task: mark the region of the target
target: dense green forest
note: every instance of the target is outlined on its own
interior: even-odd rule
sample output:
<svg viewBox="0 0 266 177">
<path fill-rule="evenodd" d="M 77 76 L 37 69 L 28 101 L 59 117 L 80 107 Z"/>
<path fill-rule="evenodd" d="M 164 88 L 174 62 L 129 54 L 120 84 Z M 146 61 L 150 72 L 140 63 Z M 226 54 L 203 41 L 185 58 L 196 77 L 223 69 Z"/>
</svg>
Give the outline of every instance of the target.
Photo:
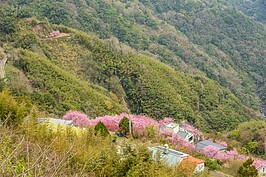
<svg viewBox="0 0 266 177">
<path fill-rule="evenodd" d="M 93 117 L 100 115 L 131 111 L 138 114 L 146 114 L 157 119 L 168 116 L 178 119 L 186 119 L 207 131 L 213 130 L 220 131 L 233 128 L 238 124 L 255 116 L 247 106 L 256 110 L 260 109 L 259 96 L 264 102 L 265 66 L 265 55 L 262 51 L 266 48 L 265 37 L 266 31 L 264 26 L 253 21 L 237 11 L 218 2 L 205 0 L 199 1 L 175 1 L 171 2 L 159 1 L 40 1 L 10 1 L 3 2 L 0 9 L 1 13 L 1 46 L 12 55 L 7 66 L 7 84 L 16 95 L 22 96 L 38 104 L 42 110 L 59 115 L 70 109 L 79 109 Z M 62 37 L 52 39 L 46 38 L 50 32 L 58 29 L 63 33 Z M 61 24 L 83 30 L 90 35 L 59 25 L 48 24 Z M 161 63 L 169 64 L 171 68 Z M 28 19 L 33 16 L 38 18 Z M 101 41 L 98 37 L 106 40 Z"/>
<path fill-rule="evenodd" d="M 206 76 L 211 79 L 218 81 L 221 85 L 228 88 L 240 99 L 242 103 L 256 110 L 260 109 L 259 97 L 265 92 L 264 88 L 266 68 L 265 67 L 265 55 L 264 51 L 266 47 L 265 37 L 266 33 L 265 26 L 252 20 L 222 1 L 213 1 L 207 0 L 193 1 L 157 1 L 153 0 L 127 1 L 122 1 L 118 0 L 108 1 L 95 0 L 91 1 L 73 1 L 69 0 L 65 1 L 42 1 L 38 0 L 30 1 L 13 1 L 11 0 L 7 2 L 12 5 L 20 17 L 35 16 L 39 19 L 46 18 L 51 22 L 57 24 L 61 24 L 97 34 L 101 38 L 116 38 L 121 42 L 141 52 L 156 58 L 165 63 L 170 65 L 176 69 L 189 73 L 194 73 Z M 260 90 L 261 94 L 256 94 L 256 90 Z M 258 6 L 263 8 L 263 4 Z M 259 1 L 253 4 L 260 3 Z"/>
<path fill-rule="evenodd" d="M 252 17 L 258 21 L 263 23 L 266 24 L 266 2 L 263 0 L 232 0 L 230 1 L 225 1 L 226 4 L 230 4 L 237 9 L 241 11 L 247 15 Z"/>
<path fill-rule="evenodd" d="M 241 122 L 246 121 L 255 116 L 252 112 L 243 106 L 238 98 L 217 83 L 203 76 L 187 74 L 176 70 L 148 56 L 126 49 L 114 40 L 103 41 L 94 36 L 62 26 L 54 25 L 31 18 L 32 19 L 17 20 L 15 26 L 16 32 L 5 36 L 5 50 L 12 55 L 9 60 L 6 71 L 7 86 L 11 88 L 12 93 L 39 105 L 40 109 L 49 113 L 60 115 L 70 109 L 82 110 L 92 117 L 129 111 L 138 114 L 146 114 L 156 119 L 160 119 L 164 117 L 173 117 L 177 120 L 185 119 L 206 131 L 221 131 L 234 128 Z M 61 37 L 54 38 L 46 38 L 49 32 L 57 29 L 63 32 Z"/>
</svg>

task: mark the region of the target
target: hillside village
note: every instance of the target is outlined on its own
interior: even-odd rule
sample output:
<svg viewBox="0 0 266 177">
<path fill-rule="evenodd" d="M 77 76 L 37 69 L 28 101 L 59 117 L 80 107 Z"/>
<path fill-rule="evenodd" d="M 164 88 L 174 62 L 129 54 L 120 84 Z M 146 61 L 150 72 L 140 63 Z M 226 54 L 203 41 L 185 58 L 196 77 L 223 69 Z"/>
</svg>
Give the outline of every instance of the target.
<svg viewBox="0 0 266 177">
<path fill-rule="evenodd" d="M 159 145 L 155 145 L 159 143 L 152 143 L 153 146 L 147 147 L 151 152 L 154 159 L 160 158 L 158 159 L 165 161 L 168 166 L 171 167 L 179 166 L 182 168 L 188 169 L 192 173 L 200 173 L 204 171 L 205 167 L 205 160 L 199 159 L 188 154 L 194 154 L 193 152 L 199 153 L 209 158 L 218 160 L 224 163 L 237 159 L 244 161 L 252 157 L 250 157 L 239 154 L 236 149 L 229 149 L 227 143 L 222 141 L 217 140 L 214 142 L 210 139 L 205 139 L 202 133 L 185 121 L 176 124 L 172 118 L 166 118 L 158 122 L 150 118 L 143 115 L 135 115 L 123 113 L 119 115 L 107 116 L 99 117 L 94 119 L 90 119 L 83 113 L 76 111 L 68 111 L 63 117 L 63 119 L 49 118 L 39 118 L 37 122 L 43 123 L 45 122 L 53 125 L 73 126 L 81 130 L 88 126 L 96 126 L 99 122 L 104 124 L 107 129 L 108 129 L 109 133 L 113 135 L 114 143 L 118 139 L 122 137 L 138 139 L 138 138 L 152 136 L 147 134 L 147 129 L 151 128 L 155 131 L 154 134 L 158 133 L 167 139 L 173 149 L 169 148 L 169 144 Z M 266 176 L 266 161 L 258 159 L 254 159 L 253 166 L 257 169 L 259 176 Z M 131 127 L 132 131 L 124 132 L 120 126 L 120 122 L 125 118 L 128 119 L 128 127 Z M 185 148 L 186 153 L 175 150 Z M 119 154 L 121 152 L 121 148 L 118 143 L 117 145 Z"/>
<path fill-rule="evenodd" d="M 119 0 L 66 0 L 62 1 L 41 0 L 5 0 L 0 2 L 0 176 L 7 177 L 60 176 L 87 177 L 251 177 L 266 177 L 266 79 L 266 53 L 265 0 L 186 0 L 135 0 L 131 1 Z"/>
</svg>

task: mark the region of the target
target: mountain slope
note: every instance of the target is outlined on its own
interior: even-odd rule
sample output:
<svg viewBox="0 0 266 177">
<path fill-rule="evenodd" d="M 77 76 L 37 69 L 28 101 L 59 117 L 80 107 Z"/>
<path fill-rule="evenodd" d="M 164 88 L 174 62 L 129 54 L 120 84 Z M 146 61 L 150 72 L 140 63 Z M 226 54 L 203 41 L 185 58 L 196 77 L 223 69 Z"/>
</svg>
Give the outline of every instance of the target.
<svg viewBox="0 0 266 177">
<path fill-rule="evenodd" d="M 61 23 L 65 25 L 80 29 L 87 32 L 93 32 L 102 38 L 116 37 L 122 42 L 127 44 L 141 52 L 157 58 L 161 61 L 170 65 L 179 70 L 190 73 L 194 73 L 206 76 L 217 81 L 223 86 L 227 87 L 246 105 L 254 109 L 259 110 L 260 106 L 259 98 L 256 94 L 256 90 L 262 90 L 265 83 L 265 55 L 264 51 L 266 47 L 265 37 L 266 33 L 265 27 L 238 12 L 229 6 L 216 1 L 204 0 L 197 1 L 193 0 L 189 1 L 181 1 L 177 0 L 173 1 L 144 0 L 136 1 L 102 1 L 98 0 L 86 1 L 46 1 L 35 0 L 33 1 L 9 1 L 9 3 L 14 4 L 19 7 L 21 16 L 29 16 L 34 15 L 40 18 L 46 17 L 52 22 L 57 24 Z M 26 9 L 33 9 L 30 11 Z"/>
<path fill-rule="evenodd" d="M 266 1 L 262 0 L 232 0 L 230 1 L 225 1 L 225 3 L 230 4 L 234 7 L 241 11 L 247 15 L 252 17 L 258 21 L 262 23 L 266 24 Z"/>
<path fill-rule="evenodd" d="M 22 87 L 18 87 L 15 80 L 12 81 L 11 72 L 7 72 L 7 78 L 11 78 L 9 84 L 15 94 L 30 98 L 33 102 L 50 111 L 59 114 L 70 109 L 76 109 L 83 110 L 92 117 L 100 115 L 117 113 L 126 111 L 126 104 L 132 113 L 141 114 L 146 114 L 156 119 L 160 119 L 166 116 L 174 117 L 177 120 L 186 119 L 195 124 L 202 129 L 208 131 L 221 131 L 234 128 L 241 122 L 248 120 L 255 115 L 243 106 L 239 100 L 229 91 L 221 87 L 218 83 L 203 76 L 186 74 L 176 70 L 150 57 L 126 49 L 114 41 L 103 41 L 94 36 L 90 35 L 62 26 L 50 26 L 47 22 L 43 21 L 38 22 L 34 19 L 25 19 L 17 22 L 17 32 L 8 36 L 15 40 L 8 43 L 9 47 L 13 48 L 10 53 L 14 55 L 12 60 L 9 60 L 9 67 L 14 70 L 19 69 L 25 76 L 29 80 L 28 84 L 33 91 L 28 90 Z M 53 38 L 44 38 L 53 29 L 58 29 L 63 32 L 60 36 Z M 12 38 L 13 34 L 17 38 Z"/>
</svg>

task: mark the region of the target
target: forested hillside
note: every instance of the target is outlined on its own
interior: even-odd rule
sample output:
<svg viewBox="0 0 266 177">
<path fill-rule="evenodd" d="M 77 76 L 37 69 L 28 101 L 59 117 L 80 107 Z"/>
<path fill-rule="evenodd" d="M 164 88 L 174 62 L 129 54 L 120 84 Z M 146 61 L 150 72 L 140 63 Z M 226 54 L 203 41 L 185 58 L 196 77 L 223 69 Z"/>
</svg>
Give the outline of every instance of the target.
<svg viewBox="0 0 266 177">
<path fill-rule="evenodd" d="M 160 119 L 164 117 L 173 117 L 177 120 L 185 119 L 195 124 L 202 129 L 208 131 L 221 131 L 234 128 L 241 122 L 246 121 L 253 117 L 252 112 L 243 106 L 239 100 L 229 91 L 221 87 L 218 83 L 203 76 L 187 74 L 176 70 L 150 57 L 135 52 L 122 46 L 114 40 L 103 41 L 94 36 L 90 35 L 62 26 L 51 25 L 47 22 L 32 19 L 17 20 L 15 27 L 16 32 L 4 35 L 6 40 L 4 45 L 5 51 L 11 55 L 7 67 L 7 84 L 17 96 L 21 96 L 38 105 L 42 111 L 59 115 L 70 109 L 76 109 L 81 110 L 93 117 L 101 115 L 118 113 L 128 111 L 138 114 L 146 114 L 156 119 Z M 45 37 L 53 30 L 61 30 L 60 36 L 52 38 Z"/>
<path fill-rule="evenodd" d="M 45 1 L 36 0 L 32 1 L 14 1 L 10 0 L 9 3 L 16 7 L 20 17 L 25 17 L 34 15 L 40 19 L 46 17 L 53 23 L 57 24 L 61 23 L 65 25 L 83 30 L 83 31 L 96 33 L 99 37 L 104 38 L 116 37 L 119 41 L 131 46 L 140 52 L 150 55 L 175 68 L 190 73 L 194 73 L 204 75 L 219 82 L 222 86 L 227 87 L 246 105 L 259 111 L 260 107 L 259 99 L 255 91 L 260 90 L 259 96 L 265 92 L 263 85 L 265 84 L 265 54 L 266 44 L 265 40 L 266 34 L 265 26 L 256 22 L 237 11 L 226 3 L 208 0 L 194 1 L 156 1 L 152 0 L 128 1 L 121 1 L 117 0 L 109 1 L 96 0 L 90 1 Z"/>
<path fill-rule="evenodd" d="M 228 128 L 242 120 L 247 120 L 250 114 L 245 112 L 246 108 L 237 109 L 237 116 L 233 114 L 232 107 L 245 105 L 256 110 L 260 109 L 259 95 L 264 102 L 265 84 L 265 55 L 264 51 L 266 47 L 265 38 L 266 32 L 265 27 L 231 8 L 217 2 L 205 0 L 199 1 L 175 1 L 171 2 L 157 1 L 50 1 L 9 1 L 3 4 L 1 19 L 2 26 L 1 31 L 7 35 L 2 36 L 2 46 L 6 45 L 4 41 L 9 41 L 13 43 L 11 48 L 23 48 L 15 52 L 22 56 L 21 60 L 14 62 L 13 66 L 9 66 L 9 73 L 20 73 L 17 69 L 22 70 L 27 79 L 34 81 L 34 87 L 40 88 L 37 92 L 46 93 L 43 95 L 37 94 L 38 102 L 42 103 L 48 99 L 51 103 L 47 106 L 43 106 L 43 110 L 47 109 L 58 114 L 69 109 L 80 109 L 92 116 L 105 113 L 106 109 L 113 113 L 130 110 L 134 113 L 144 113 L 158 119 L 167 116 L 172 116 L 178 119 L 186 118 L 192 122 L 196 122 L 209 129 L 215 129 L 212 121 L 219 122 L 223 114 L 227 111 L 229 124 L 220 129 Z M 96 92 L 100 92 L 112 100 L 104 98 L 97 108 L 105 106 L 97 111 L 93 107 L 87 108 L 91 103 L 82 101 L 88 97 L 81 97 L 73 96 L 69 98 L 64 93 L 68 90 L 76 92 L 74 88 L 64 88 L 61 83 L 53 78 L 46 80 L 43 75 L 51 75 L 54 71 L 68 77 L 78 85 L 90 82 L 89 86 Z M 57 29 L 63 31 L 67 35 L 55 40 L 44 39 L 51 31 Z M 51 23 L 62 24 L 83 30 L 91 34 L 90 36 L 61 26 L 51 26 L 42 18 L 47 18 Z M 237 104 L 226 103 L 230 108 L 221 106 L 228 94 Z M 35 16 L 42 21 L 30 20 L 25 27 L 25 20 L 18 23 L 20 18 L 27 18 Z M 167 67 L 152 58 L 157 59 L 175 68 Z M 101 38 L 108 39 L 104 42 L 98 40 L 94 33 Z M 39 62 L 36 66 L 31 58 L 38 58 Z M 52 71 L 41 69 L 48 66 Z M 17 35 L 16 40 L 12 39 L 12 35 Z M 236 99 L 231 93 L 237 96 L 240 100 Z M 209 91 L 198 91 L 203 88 Z M 74 37 L 68 33 L 75 33 Z M 53 81 L 59 85 L 54 86 Z M 221 88 L 219 84 L 228 89 Z M 58 86 L 59 90 L 52 88 Z M 38 75 L 34 72 L 41 71 Z M 63 77 L 63 81 L 69 80 Z M 24 94 L 20 90 L 18 94 Z M 40 75 L 40 79 L 35 78 Z"/>
<path fill-rule="evenodd" d="M 264 0 L 232 0 L 228 1 L 225 1 L 225 3 L 231 4 L 236 8 L 249 16 L 253 17 L 253 18 L 262 23 L 266 24 L 266 1 Z"/>
<path fill-rule="evenodd" d="M 113 0 L 0 0 L 0 176 L 146 176 L 215 176 L 219 175 L 230 176 L 257 176 L 261 166 L 266 164 L 265 157 L 265 133 L 266 121 L 261 117 L 266 115 L 266 32 L 264 13 L 264 2 L 259 0 L 250 1 L 246 0 Z M 168 155 L 173 162 L 175 156 L 179 163 L 174 167 L 167 163 Z M 201 140 L 207 140 L 211 145 L 198 149 Z M 154 147 L 165 144 L 163 151 L 153 151 Z M 190 156 L 192 161 L 185 162 Z M 178 133 L 174 132 L 178 126 Z M 172 149 L 180 151 L 175 153 Z"/>
</svg>

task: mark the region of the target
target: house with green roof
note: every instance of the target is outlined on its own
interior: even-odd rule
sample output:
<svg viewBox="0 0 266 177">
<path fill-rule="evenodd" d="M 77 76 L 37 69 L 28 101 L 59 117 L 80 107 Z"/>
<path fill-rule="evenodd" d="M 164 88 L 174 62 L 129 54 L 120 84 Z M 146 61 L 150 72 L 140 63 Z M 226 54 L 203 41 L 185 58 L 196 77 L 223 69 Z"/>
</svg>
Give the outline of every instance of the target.
<svg viewBox="0 0 266 177">
<path fill-rule="evenodd" d="M 189 142 L 190 143 L 194 143 L 194 135 L 191 133 L 181 128 L 177 133 L 179 135 L 185 140 Z"/>
<path fill-rule="evenodd" d="M 194 135 L 190 132 L 181 127 L 180 126 L 179 124 L 175 123 L 169 123 L 171 124 L 163 125 L 160 129 L 160 131 L 167 130 L 173 131 L 175 133 L 181 136 L 182 138 L 190 143 L 194 143 Z"/>
</svg>

